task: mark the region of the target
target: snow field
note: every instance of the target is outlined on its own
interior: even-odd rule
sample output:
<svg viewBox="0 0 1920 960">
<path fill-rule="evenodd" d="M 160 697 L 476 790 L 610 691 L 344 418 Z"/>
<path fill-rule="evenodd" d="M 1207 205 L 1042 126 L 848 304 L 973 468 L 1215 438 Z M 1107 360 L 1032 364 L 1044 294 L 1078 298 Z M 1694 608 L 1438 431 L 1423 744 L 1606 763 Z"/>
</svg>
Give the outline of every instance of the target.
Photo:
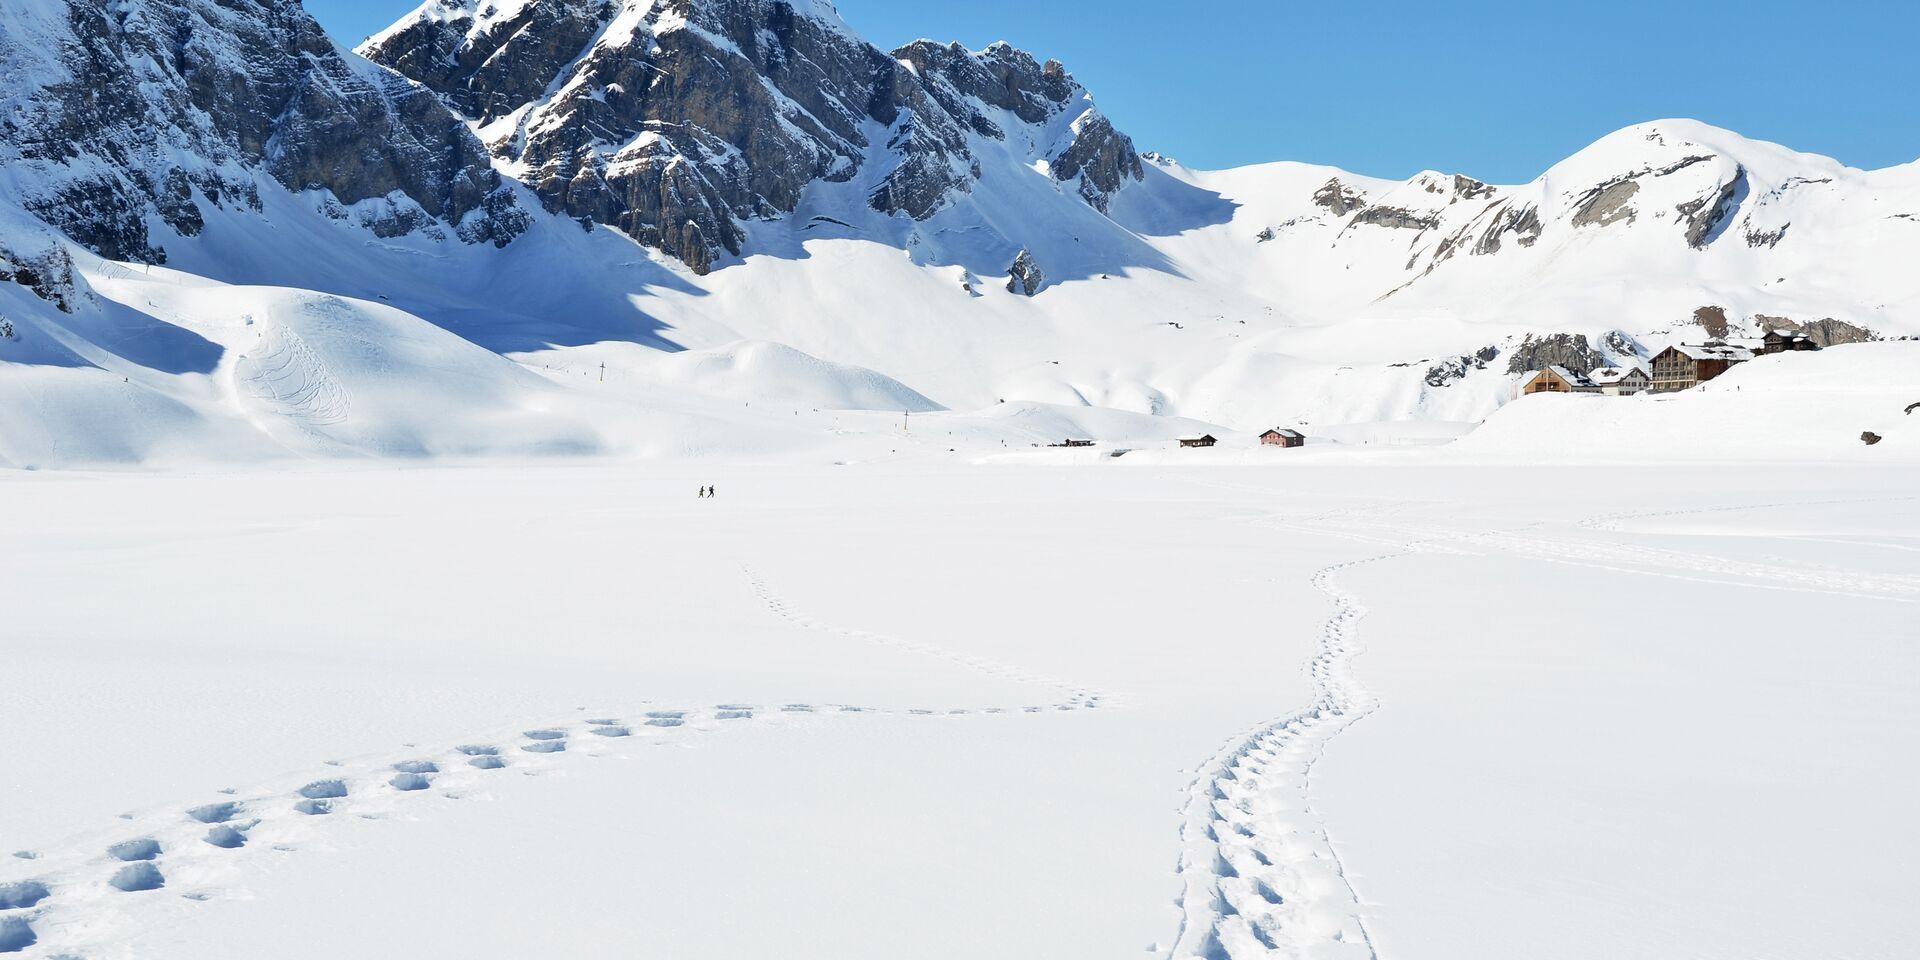
<svg viewBox="0 0 1920 960">
<path fill-rule="evenodd" d="M 166 476 L 9 476 L 0 592 L 21 631 L 4 646 L 16 689 L 0 720 L 43 735 L 9 744 L 13 764 L 45 772 L 6 794 L 0 847 L 38 853 L 0 867 L 10 931 L 26 956 L 319 957 L 369 948 L 424 957 L 509 953 L 965 957 L 996 949 L 1051 956 L 1378 956 L 1484 947 L 1466 932 L 1500 926 L 1514 946 L 1585 957 L 1751 954 L 1897 956 L 1908 879 L 1884 865 L 1920 844 L 1900 818 L 1909 643 L 1920 523 L 1900 470 L 1344 465 L 1310 458 L 1297 469 L 890 464 L 668 473 L 609 465 L 278 471 Z M 54 586 L 86 575 L 119 587 L 83 609 Z M 1845 916 L 1844 938 L 1802 919 Z M 481 506 L 509 522 L 466 524 Z"/>
</svg>

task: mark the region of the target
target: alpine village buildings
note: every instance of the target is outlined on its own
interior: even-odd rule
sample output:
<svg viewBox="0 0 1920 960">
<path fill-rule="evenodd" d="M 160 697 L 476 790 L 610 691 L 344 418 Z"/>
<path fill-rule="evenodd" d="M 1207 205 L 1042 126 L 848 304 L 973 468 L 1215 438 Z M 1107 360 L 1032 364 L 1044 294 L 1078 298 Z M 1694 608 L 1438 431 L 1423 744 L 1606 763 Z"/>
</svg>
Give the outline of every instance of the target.
<svg viewBox="0 0 1920 960">
<path fill-rule="evenodd" d="M 1734 365 L 1761 355 L 1817 350 L 1818 346 L 1807 334 L 1769 330 L 1756 346 L 1742 346 L 1714 340 L 1701 344 L 1676 344 L 1653 355 L 1646 370 L 1637 367 L 1602 367 L 1583 374 L 1555 364 L 1534 372 L 1521 386 L 1521 394 L 1550 393 L 1588 393 L 1621 396 L 1642 393 L 1668 393 L 1687 389 L 1719 376 Z"/>
</svg>

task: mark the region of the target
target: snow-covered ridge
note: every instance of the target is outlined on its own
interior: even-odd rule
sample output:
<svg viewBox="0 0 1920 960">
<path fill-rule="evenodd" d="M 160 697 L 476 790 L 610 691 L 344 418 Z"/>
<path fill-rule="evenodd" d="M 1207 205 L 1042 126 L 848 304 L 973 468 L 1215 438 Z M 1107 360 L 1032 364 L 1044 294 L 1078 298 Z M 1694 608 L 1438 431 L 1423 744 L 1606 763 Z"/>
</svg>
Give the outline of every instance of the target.
<svg viewBox="0 0 1920 960">
<path fill-rule="evenodd" d="M 1081 200 L 1103 211 L 1113 193 L 1141 176 L 1131 143 L 1093 110 L 1090 98 L 1061 67 L 999 43 L 977 52 L 920 41 L 887 54 L 853 35 L 830 6 L 753 0 L 518 1 L 432 0 L 362 45 L 360 52 L 433 89 L 481 132 L 502 168 L 532 186 L 549 208 L 623 231 L 704 273 L 742 252 L 743 221 L 774 219 L 791 212 L 810 183 L 859 183 L 868 205 L 919 220 L 966 201 L 979 183 L 993 143 L 1020 142 L 1019 175 L 1071 183 Z"/>
<path fill-rule="evenodd" d="M 0 70 L 17 81 L 5 94 L 33 124 L 0 130 L 0 363 L 16 405 L 0 448 L 11 463 L 39 465 L 255 456 L 585 450 L 672 454 L 809 449 L 894 436 L 878 421 L 853 428 L 843 408 L 946 411 L 992 445 L 1059 440 L 1012 429 L 1008 411 L 1042 411 L 1053 426 L 1098 425 L 1117 443 L 1184 429 L 1369 433 L 1347 425 L 1416 418 L 1468 425 L 1513 399 L 1515 375 L 1542 366 L 1635 365 L 1666 344 L 1790 328 L 1825 343 L 1920 333 L 1920 294 L 1908 266 L 1920 239 L 1920 166 L 1866 172 L 1686 120 L 1661 120 L 1613 132 L 1528 184 L 1498 185 L 1439 170 L 1392 182 L 1294 162 L 1206 172 L 1136 153 L 1062 66 L 999 43 L 978 51 L 923 40 L 881 52 L 819 9 L 759 0 L 431 2 L 363 48 L 412 80 L 336 48 L 290 0 L 265 16 L 198 0 L 141 0 L 121 7 L 8 7 Z M 315 376 L 282 393 L 234 390 L 225 371 L 265 369 L 230 322 L 204 284 L 317 304 L 337 297 L 395 339 L 360 338 L 368 369 L 413 370 L 411 388 L 452 403 L 472 386 L 401 353 L 417 332 L 449 333 L 434 350 L 478 350 L 571 386 L 533 403 L 507 381 L 481 392 L 507 423 L 546 423 L 551 430 L 476 430 L 464 412 L 441 438 L 388 430 L 410 420 L 336 378 Z M 87 112 L 77 75 L 122 76 L 119 113 Z M 174 59 L 153 54 L 187 24 L 195 40 Z M 345 392 L 352 403 L 317 416 L 305 404 Z M 303 357 L 290 335 L 275 358 Z"/>
</svg>

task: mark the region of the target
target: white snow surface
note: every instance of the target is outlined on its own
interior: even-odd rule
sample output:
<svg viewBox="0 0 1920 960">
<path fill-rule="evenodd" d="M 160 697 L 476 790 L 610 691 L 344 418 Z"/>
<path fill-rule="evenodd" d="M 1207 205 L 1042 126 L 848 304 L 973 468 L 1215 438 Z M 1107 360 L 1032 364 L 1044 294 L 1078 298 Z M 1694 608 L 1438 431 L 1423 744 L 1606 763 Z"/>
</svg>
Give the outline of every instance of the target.
<svg viewBox="0 0 1920 960">
<path fill-rule="evenodd" d="M 1539 466 L 1433 461 L 1434 449 L 1352 451 L 1320 444 L 1244 466 L 1031 452 L 981 466 L 927 454 L 859 464 L 586 460 L 427 466 L 329 463 L 147 472 L 0 472 L 0 648 L 8 695 L 1 699 L 0 948 L 28 958 L 785 956 L 799 958 L 1146 957 L 1904 957 L 1916 939 L 1915 751 L 1920 518 L 1909 467 L 1834 465 Z"/>
</svg>

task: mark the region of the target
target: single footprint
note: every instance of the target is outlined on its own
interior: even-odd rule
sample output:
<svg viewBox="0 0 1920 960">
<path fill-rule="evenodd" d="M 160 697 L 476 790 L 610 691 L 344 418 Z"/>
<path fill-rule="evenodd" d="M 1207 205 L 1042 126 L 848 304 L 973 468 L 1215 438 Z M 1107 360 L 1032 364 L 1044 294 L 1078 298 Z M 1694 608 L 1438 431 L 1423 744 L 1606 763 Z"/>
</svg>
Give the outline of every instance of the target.
<svg viewBox="0 0 1920 960">
<path fill-rule="evenodd" d="M 234 818 L 239 812 L 242 806 L 235 802 L 222 802 L 191 808 L 187 812 L 190 817 L 203 823 L 211 824 L 224 823 Z"/>
<path fill-rule="evenodd" d="M 606 719 L 586 719 L 585 723 L 595 726 L 617 726 L 621 723 L 616 719 Z"/>
<path fill-rule="evenodd" d="M 481 769 L 500 769 L 506 765 L 504 760 L 497 755 L 487 754 L 472 757 L 469 761 L 470 766 Z"/>
<path fill-rule="evenodd" d="M 313 781 L 299 789 L 299 795 L 304 798 L 318 800 L 344 798 L 349 794 L 344 781 L 337 779 Z"/>
<path fill-rule="evenodd" d="M 527 738 L 540 741 L 551 741 L 564 739 L 565 731 L 554 729 L 525 730 L 524 734 Z"/>
<path fill-rule="evenodd" d="M 216 824 L 211 827 L 204 839 L 208 844 L 225 849 L 236 849 L 245 845 L 247 841 L 245 834 L 234 826 L 226 824 Z"/>
<path fill-rule="evenodd" d="M 161 852 L 161 845 L 153 838 L 139 838 L 115 843 L 108 848 L 108 854 L 118 860 L 129 862 L 154 860 Z"/>
<path fill-rule="evenodd" d="M 34 860 L 39 858 L 39 854 L 30 850 L 18 850 L 13 853 L 14 857 L 25 860 Z"/>
<path fill-rule="evenodd" d="M 682 719 L 685 715 L 685 711 L 673 710 L 663 710 L 659 711 L 649 711 L 644 715 L 651 719 Z"/>
<path fill-rule="evenodd" d="M 604 737 L 625 737 L 630 736 L 631 732 L 628 727 L 616 725 L 596 725 L 591 728 L 590 733 Z"/>
<path fill-rule="evenodd" d="M 425 760 L 408 760 L 393 764 L 393 769 L 401 773 L 416 774 L 430 774 L 439 772 L 439 768 L 433 761 Z"/>
<path fill-rule="evenodd" d="M 330 799 L 313 798 L 315 799 L 304 799 L 296 802 L 294 808 L 297 812 L 308 815 L 322 815 L 331 814 L 333 807 Z"/>
<path fill-rule="evenodd" d="M 110 885 L 124 892 L 134 892 L 158 889 L 164 885 L 164 877 L 156 866 L 151 862 L 141 861 L 127 864 L 119 869 L 109 880 Z"/>
<path fill-rule="evenodd" d="M 34 880 L 26 880 L 12 883 L 0 884 L 0 909 L 23 909 L 32 907 L 51 894 L 45 884 Z"/>
<path fill-rule="evenodd" d="M 0 918 L 0 953 L 12 953 L 21 951 L 37 942 L 37 938 L 27 919 L 20 917 Z"/>
<path fill-rule="evenodd" d="M 537 740 L 520 746 L 523 751 L 537 753 L 553 753 L 564 752 L 566 748 L 565 740 Z"/>
<path fill-rule="evenodd" d="M 463 745 L 456 748 L 457 752 L 469 756 L 477 757 L 484 756 L 496 756 L 499 752 L 497 747 L 489 745 Z"/>
<path fill-rule="evenodd" d="M 814 707 L 807 704 L 795 703 L 783 705 L 782 710 L 786 712 L 814 712 Z"/>
<path fill-rule="evenodd" d="M 405 771 L 396 773 L 389 782 L 392 787 L 400 791 L 415 791 L 427 789 L 431 784 L 430 778 L 420 773 Z"/>
<path fill-rule="evenodd" d="M 684 720 L 677 716 L 658 716 L 656 717 L 651 717 L 645 721 L 646 725 L 656 727 L 677 727 L 683 725 Z"/>
</svg>

